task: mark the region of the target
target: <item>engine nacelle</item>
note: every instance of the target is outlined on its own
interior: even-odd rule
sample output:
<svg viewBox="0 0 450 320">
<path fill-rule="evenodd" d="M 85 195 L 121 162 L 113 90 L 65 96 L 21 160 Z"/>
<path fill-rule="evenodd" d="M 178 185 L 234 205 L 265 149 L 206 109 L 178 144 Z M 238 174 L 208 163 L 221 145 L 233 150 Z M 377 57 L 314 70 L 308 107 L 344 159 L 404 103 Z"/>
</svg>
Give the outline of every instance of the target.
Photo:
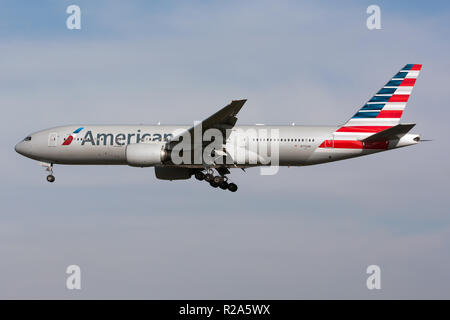
<svg viewBox="0 0 450 320">
<path fill-rule="evenodd" d="M 126 149 L 126 156 L 127 164 L 131 166 L 138 167 L 146 167 L 159 165 L 168 160 L 169 157 L 167 152 L 164 148 L 165 143 L 138 143 L 134 144 L 129 144 Z"/>
<path fill-rule="evenodd" d="M 190 179 L 192 175 L 194 172 L 193 170 L 189 168 L 173 167 L 167 167 L 155 166 L 155 174 L 158 179 L 165 180 L 179 180 Z"/>
</svg>

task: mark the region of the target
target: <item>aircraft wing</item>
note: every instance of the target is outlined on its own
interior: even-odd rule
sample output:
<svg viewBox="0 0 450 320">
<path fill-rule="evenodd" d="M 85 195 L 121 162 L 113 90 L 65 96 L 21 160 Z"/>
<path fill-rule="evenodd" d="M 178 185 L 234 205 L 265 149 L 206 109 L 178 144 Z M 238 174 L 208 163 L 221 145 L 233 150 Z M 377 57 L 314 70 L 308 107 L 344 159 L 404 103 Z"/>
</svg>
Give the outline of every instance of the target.
<svg viewBox="0 0 450 320">
<path fill-rule="evenodd" d="M 201 122 L 195 125 L 189 129 L 173 137 L 169 143 L 168 141 L 167 148 L 169 149 L 183 137 L 189 135 L 193 138 L 194 134 L 194 130 L 200 126 L 202 127 L 201 131 L 202 135 L 206 130 L 213 128 L 221 129 L 233 127 L 237 121 L 237 117 L 236 116 L 247 100 L 245 99 L 243 100 L 234 100 L 229 104 L 223 108 Z M 192 138 L 191 141 L 195 141 Z"/>
<path fill-rule="evenodd" d="M 374 134 L 360 141 L 366 142 L 387 141 L 387 140 L 398 139 L 410 131 L 415 125 L 416 124 L 399 124 L 397 125 L 392 127 Z"/>
</svg>

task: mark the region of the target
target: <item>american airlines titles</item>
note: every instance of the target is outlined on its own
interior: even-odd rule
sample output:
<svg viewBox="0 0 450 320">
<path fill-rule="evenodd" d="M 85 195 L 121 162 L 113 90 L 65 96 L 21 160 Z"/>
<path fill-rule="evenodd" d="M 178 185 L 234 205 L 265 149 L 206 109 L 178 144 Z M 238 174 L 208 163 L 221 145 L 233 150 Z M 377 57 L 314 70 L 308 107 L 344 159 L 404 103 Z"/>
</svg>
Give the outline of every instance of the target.
<svg viewBox="0 0 450 320">
<path fill-rule="evenodd" d="M 82 140 L 81 145 L 90 144 L 88 145 L 97 146 L 101 144 L 106 145 L 113 145 L 124 146 L 128 144 L 141 142 L 148 141 L 166 141 L 170 140 L 174 136 L 170 133 L 156 133 L 152 134 L 148 133 L 142 133 L 140 129 L 135 133 L 119 133 L 115 134 L 109 133 L 98 133 L 95 139 L 93 133 L 89 129 Z"/>
</svg>

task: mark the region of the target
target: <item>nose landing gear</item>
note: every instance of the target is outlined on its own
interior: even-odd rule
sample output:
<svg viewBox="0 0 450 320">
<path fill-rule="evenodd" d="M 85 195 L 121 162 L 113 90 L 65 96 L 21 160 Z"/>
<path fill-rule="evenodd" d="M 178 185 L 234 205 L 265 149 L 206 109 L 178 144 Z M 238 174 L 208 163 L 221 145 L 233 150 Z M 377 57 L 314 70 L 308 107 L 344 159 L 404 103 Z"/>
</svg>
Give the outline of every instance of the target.
<svg viewBox="0 0 450 320">
<path fill-rule="evenodd" d="M 50 163 L 41 163 L 42 166 L 46 167 L 46 171 L 49 173 L 46 178 L 48 182 L 53 183 L 55 180 L 55 178 L 53 174 L 53 163 L 49 164 Z"/>
</svg>

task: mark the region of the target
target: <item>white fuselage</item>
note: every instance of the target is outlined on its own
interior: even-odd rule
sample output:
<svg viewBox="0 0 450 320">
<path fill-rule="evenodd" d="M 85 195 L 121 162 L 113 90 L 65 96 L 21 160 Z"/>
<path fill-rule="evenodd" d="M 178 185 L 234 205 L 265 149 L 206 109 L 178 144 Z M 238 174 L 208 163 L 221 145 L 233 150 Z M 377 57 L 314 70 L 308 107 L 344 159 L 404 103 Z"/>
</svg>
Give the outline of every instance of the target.
<svg viewBox="0 0 450 320">
<path fill-rule="evenodd" d="M 167 141 L 178 132 L 189 128 L 189 126 L 113 125 L 71 125 L 57 127 L 40 131 L 32 134 L 16 145 L 16 151 L 25 156 L 39 161 L 54 164 L 103 165 L 127 165 L 126 149 L 128 145 L 138 143 L 155 144 Z M 231 129 L 226 139 L 225 148 L 229 150 L 243 150 L 248 151 L 256 146 L 256 152 L 263 157 L 276 145 L 279 151 L 279 166 L 299 166 L 316 164 L 360 156 L 417 143 L 413 138 L 418 135 L 405 135 L 402 139 L 394 141 L 388 141 L 385 148 L 377 149 L 335 147 L 332 142 L 324 143 L 324 141 L 333 141 L 333 133 L 339 128 L 335 126 L 236 126 Z M 246 158 L 242 163 L 235 163 L 224 165 L 228 167 L 247 167 L 265 164 L 260 162 L 255 164 Z M 200 163 L 192 163 L 179 165 L 187 167 L 205 167 Z M 73 134 L 79 128 L 83 129 L 77 133 Z M 260 135 L 263 130 L 268 135 Z M 70 143 L 63 144 L 70 138 Z"/>
</svg>

